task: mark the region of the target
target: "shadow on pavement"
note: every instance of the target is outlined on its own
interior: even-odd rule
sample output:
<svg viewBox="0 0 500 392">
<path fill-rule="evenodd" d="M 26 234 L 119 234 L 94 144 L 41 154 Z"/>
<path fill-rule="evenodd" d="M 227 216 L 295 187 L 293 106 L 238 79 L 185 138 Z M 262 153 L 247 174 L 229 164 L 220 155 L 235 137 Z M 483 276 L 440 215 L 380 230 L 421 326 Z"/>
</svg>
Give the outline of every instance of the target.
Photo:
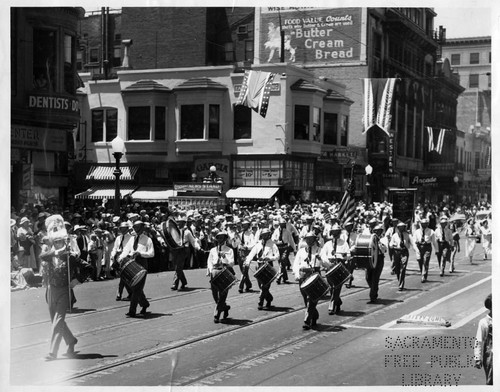
<svg viewBox="0 0 500 392">
<path fill-rule="evenodd" d="M 334 326 L 328 325 L 318 324 L 312 329 L 319 332 L 339 332 L 344 330 L 347 328 L 340 326 Z"/>
<path fill-rule="evenodd" d="M 118 355 L 104 355 L 96 353 L 92 353 L 84 354 L 76 353 L 75 355 L 67 357 L 63 357 L 60 359 L 74 359 L 83 360 L 90 359 L 94 359 L 111 358 L 118 357 Z"/>
<path fill-rule="evenodd" d="M 263 309 L 266 311 L 279 312 L 288 312 L 294 310 L 294 308 L 290 307 L 283 307 L 273 306 L 271 308 L 267 308 Z"/>
<path fill-rule="evenodd" d="M 230 325 L 239 325 L 241 326 L 250 324 L 254 321 L 245 319 L 238 319 L 228 318 L 224 320 L 220 320 L 220 323 Z"/>
<path fill-rule="evenodd" d="M 372 303 L 371 302 L 367 302 L 368 304 L 379 305 L 385 305 L 385 306 L 394 304 L 395 303 L 401 303 L 405 301 L 401 300 L 385 299 L 384 299 L 377 299 L 376 302 Z"/>
<path fill-rule="evenodd" d="M 79 314 L 87 312 L 93 312 L 97 310 L 95 309 L 77 308 L 73 307 L 70 313 L 69 309 L 67 309 L 67 313 L 68 315 L 73 314 Z"/>
<path fill-rule="evenodd" d="M 341 310 L 338 316 L 347 317 L 359 317 L 365 315 L 365 312 L 357 311 L 349 311 Z"/>
</svg>

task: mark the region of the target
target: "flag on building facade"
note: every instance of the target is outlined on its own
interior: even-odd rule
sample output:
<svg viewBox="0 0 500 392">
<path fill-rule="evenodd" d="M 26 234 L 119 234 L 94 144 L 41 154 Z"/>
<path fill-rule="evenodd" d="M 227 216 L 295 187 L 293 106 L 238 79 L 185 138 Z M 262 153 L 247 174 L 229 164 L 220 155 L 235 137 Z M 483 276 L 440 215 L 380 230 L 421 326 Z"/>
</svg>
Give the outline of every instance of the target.
<svg viewBox="0 0 500 392">
<path fill-rule="evenodd" d="M 363 134 L 376 125 L 379 127 L 390 136 L 390 130 L 392 118 L 391 112 L 394 94 L 394 90 L 397 78 L 382 79 L 374 78 L 371 79 L 367 78 L 363 80 L 364 84 L 364 108 L 363 121 L 364 129 Z"/>
<path fill-rule="evenodd" d="M 338 218 L 343 224 L 348 218 L 354 219 L 356 209 L 355 200 L 355 187 L 353 178 L 351 178 L 347 186 L 339 206 L 338 214 Z"/>
<path fill-rule="evenodd" d="M 272 83 L 276 74 L 268 72 L 246 70 L 245 74 L 239 95 L 236 102 L 236 105 L 243 105 L 251 108 L 265 118 L 269 103 L 269 99 Z"/>
<path fill-rule="evenodd" d="M 442 151 L 446 129 L 440 129 L 439 131 L 438 138 L 436 144 L 434 141 L 434 130 L 432 127 L 428 126 L 427 125 L 427 129 L 429 137 L 428 150 L 429 152 L 434 151 L 435 151 L 441 155 Z"/>
</svg>

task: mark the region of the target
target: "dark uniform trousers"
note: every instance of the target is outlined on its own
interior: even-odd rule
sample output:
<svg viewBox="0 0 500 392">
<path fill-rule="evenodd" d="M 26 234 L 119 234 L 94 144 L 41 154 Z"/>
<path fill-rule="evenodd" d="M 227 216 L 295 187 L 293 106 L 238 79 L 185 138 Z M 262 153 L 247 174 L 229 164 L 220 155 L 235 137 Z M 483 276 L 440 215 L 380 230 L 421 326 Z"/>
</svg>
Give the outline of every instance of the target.
<svg viewBox="0 0 500 392">
<path fill-rule="evenodd" d="M 303 282 L 307 280 L 307 278 L 312 275 L 308 275 L 302 278 L 299 278 L 299 283 L 300 291 L 303 297 L 306 308 L 304 323 L 310 326 L 315 325 L 319 317 L 319 313 L 317 309 L 318 300 L 313 300 L 302 290 L 301 286 Z M 315 272 L 319 272 L 320 268 L 315 268 Z"/>
<path fill-rule="evenodd" d="M 260 290 L 261 290 L 259 298 L 259 306 L 262 306 L 265 300 L 269 305 L 273 300 L 273 296 L 270 292 L 271 283 L 267 284 L 262 284 L 258 279 L 258 285 Z M 263 263 L 258 263 L 258 268 L 263 267 L 261 266 L 265 264 Z M 269 262 L 269 265 L 273 266 L 273 262 Z"/>
<path fill-rule="evenodd" d="M 437 255 L 438 265 L 442 273 L 444 271 L 446 264 L 447 261 L 450 262 L 451 252 L 451 247 L 448 241 L 442 241 L 438 240 L 438 250 Z"/>
<path fill-rule="evenodd" d="M 190 257 L 190 251 L 189 247 L 182 247 L 171 249 L 172 260 L 175 273 L 174 274 L 173 284 L 173 288 L 177 289 L 180 281 L 181 287 L 187 286 L 187 280 L 184 273 L 184 268 Z"/>
<path fill-rule="evenodd" d="M 426 242 L 422 243 L 418 243 L 417 246 L 419 250 L 420 256 L 417 260 L 418 262 L 420 271 L 422 278 L 426 280 L 428 275 L 429 265 L 431 255 L 432 251 L 432 245 L 429 243 L 424 243 Z"/>
<path fill-rule="evenodd" d="M 129 314 L 135 315 L 136 311 L 137 305 L 139 305 L 144 308 L 146 308 L 150 305 L 144 293 L 144 288 L 146 280 L 147 274 L 135 285 L 130 288 L 131 293 L 130 297 Z M 135 260 L 138 264 L 142 266 L 147 272 L 148 264 L 148 260 L 138 255 Z"/>
<path fill-rule="evenodd" d="M 235 251 L 235 255 L 237 255 L 237 262 L 239 266 L 242 276 L 239 285 L 239 291 L 242 291 L 245 287 L 247 291 L 252 288 L 252 284 L 249 275 L 249 266 L 245 264 L 246 257 L 250 252 L 250 250 L 240 249 L 236 253 Z"/>
<path fill-rule="evenodd" d="M 211 289 L 214 300 L 216 304 L 214 311 L 214 317 L 219 318 L 221 313 L 228 309 L 228 306 L 226 302 L 229 290 L 221 291 L 214 285 L 211 282 Z M 234 275 L 235 275 L 234 269 L 230 266 L 226 265 L 225 267 Z M 216 269 L 215 275 L 218 271 Z"/>
<path fill-rule="evenodd" d="M 393 249 L 394 255 L 393 253 L 394 261 L 394 271 L 398 279 L 400 289 L 403 289 L 405 284 L 405 278 L 408 261 L 409 256 L 409 252 L 407 248 L 403 248 L 401 249 Z"/>
<path fill-rule="evenodd" d="M 384 264 L 384 254 L 379 252 L 377 262 L 375 268 L 367 268 L 365 278 L 370 288 L 370 300 L 373 301 L 377 300 L 378 296 L 379 284 L 380 277 L 383 270 Z"/>
</svg>

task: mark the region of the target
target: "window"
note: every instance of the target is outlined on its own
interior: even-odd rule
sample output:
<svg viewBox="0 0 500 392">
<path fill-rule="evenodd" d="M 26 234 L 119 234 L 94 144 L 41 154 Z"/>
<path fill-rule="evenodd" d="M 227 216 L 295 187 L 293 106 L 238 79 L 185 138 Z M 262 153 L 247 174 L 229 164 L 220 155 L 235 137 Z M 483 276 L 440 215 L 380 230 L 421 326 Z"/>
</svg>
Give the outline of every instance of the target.
<svg viewBox="0 0 500 392">
<path fill-rule="evenodd" d="M 76 67 L 77 71 L 83 71 L 83 52 L 82 50 L 78 50 L 76 56 Z"/>
<path fill-rule="evenodd" d="M 234 60 L 234 47 L 233 42 L 226 42 L 224 45 L 225 61 L 228 62 L 233 62 Z"/>
<path fill-rule="evenodd" d="M 252 120 L 251 122 L 252 114 L 252 109 L 246 106 L 240 105 L 234 105 L 234 121 L 233 125 L 234 133 L 234 140 L 243 139 L 249 139 L 253 136 L 251 134 L 251 130 Z"/>
<path fill-rule="evenodd" d="M 470 53 L 470 64 L 479 64 L 479 53 Z"/>
<path fill-rule="evenodd" d="M 460 65 L 461 57 L 461 55 L 459 54 L 451 54 L 451 65 Z"/>
<path fill-rule="evenodd" d="M 180 139 L 203 139 L 204 135 L 204 104 L 199 104 L 195 105 L 181 105 L 181 122 Z"/>
<path fill-rule="evenodd" d="M 209 115 L 208 138 L 211 139 L 219 139 L 220 135 L 220 106 L 215 104 L 210 104 L 209 107 Z"/>
<path fill-rule="evenodd" d="M 64 91 L 70 94 L 74 94 L 76 90 L 77 82 L 75 79 L 76 77 L 76 66 L 75 62 L 76 58 L 76 44 L 75 38 L 69 35 L 65 35 L 64 38 Z"/>
<path fill-rule="evenodd" d="M 348 140 L 348 121 L 349 117 L 344 115 L 341 115 L 341 119 L 340 138 L 340 145 L 343 146 L 347 146 Z"/>
<path fill-rule="evenodd" d="M 115 46 L 113 52 L 113 61 L 112 63 L 113 67 L 117 67 L 121 66 L 121 46 Z"/>
<path fill-rule="evenodd" d="M 150 113 L 150 106 L 141 106 L 137 107 L 128 107 L 128 140 L 151 140 Z"/>
<path fill-rule="evenodd" d="M 253 62 L 254 58 L 254 41 L 252 40 L 246 40 L 245 43 L 245 61 L 249 61 Z"/>
<path fill-rule="evenodd" d="M 338 125 L 337 123 L 338 119 L 338 115 L 335 113 L 326 113 L 325 111 L 324 118 L 324 144 L 337 145 L 338 129 Z"/>
<path fill-rule="evenodd" d="M 99 62 L 99 48 L 92 48 L 90 49 L 89 62 L 91 63 L 95 63 Z"/>
<path fill-rule="evenodd" d="M 117 135 L 117 109 L 111 108 L 106 109 L 96 109 L 92 110 L 92 121 L 91 138 L 91 142 L 102 142 L 104 141 L 109 142 L 113 140 Z"/>
<path fill-rule="evenodd" d="M 320 125 L 321 117 L 321 109 L 316 107 L 313 107 L 313 140 L 317 142 L 321 142 L 321 123 Z"/>
<path fill-rule="evenodd" d="M 55 31 L 40 29 L 33 29 L 33 87 L 38 90 L 51 91 L 55 90 L 57 88 L 56 79 L 56 68 L 57 54 L 56 50 L 57 46 L 57 35 Z"/>
<path fill-rule="evenodd" d="M 295 109 L 294 114 L 295 114 L 294 123 L 294 138 L 298 140 L 309 140 L 309 106 L 303 105 L 295 105 Z"/>
<path fill-rule="evenodd" d="M 469 77 L 469 88 L 472 88 L 479 87 L 479 75 L 477 74 L 470 74 Z"/>
<path fill-rule="evenodd" d="M 155 109 L 155 127 L 154 132 L 155 136 L 154 139 L 157 140 L 165 140 L 166 138 L 166 107 L 164 106 L 156 106 Z"/>
</svg>

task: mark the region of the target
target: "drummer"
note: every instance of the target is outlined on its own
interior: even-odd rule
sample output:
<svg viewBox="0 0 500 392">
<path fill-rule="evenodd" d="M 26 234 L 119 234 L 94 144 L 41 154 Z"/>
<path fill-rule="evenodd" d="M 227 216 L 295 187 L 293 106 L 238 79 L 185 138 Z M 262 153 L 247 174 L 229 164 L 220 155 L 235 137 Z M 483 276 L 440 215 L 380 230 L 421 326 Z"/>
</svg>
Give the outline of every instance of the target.
<svg viewBox="0 0 500 392">
<path fill-rule="evenodd" d="M 320 256 L 321 249 L 318 245 L 316 240 L 317 238 L 315 233 L 311 231 L 305 235 L 303 239 L 305 246 L 299 249 L 297 252 L 294 262 L 293 272 L 298 279 L 300 287 L 312 274 L 320 271 L 321 267 L 327 268 L 331 268 L 331 263 L 327 261 L 322 260 Z M 317 300 L 311 300 L 303 290 L 301 286 L 300 291 L 303 297 L 306 308 L 303 329 L 307 330 L 316 326 L 319 314 L 316 308 L 317 306 Z"/>
<path fill-rule="evenodd" d="M 271 232 L 268 227 L 261 229 L 260 233 L 259 242 L 257 242 L 248 255 L 246 261 L 247 266 L 256 258 L 257 264 L 257 270 L 262 267 L 267 263 L 273 268 L 273 263 L 278 261 L 280 256 L 278 248 L 274 241 L 271 240 Z M 259 298 L 258 307 L 259 311 L 263 309 L 264 301 L 266 301 L 266 308 L 271 308 L 273 297 L 270 291 L 271 283 L 263 284 L 258 279 L 258 285 L 261 290 Z"/>
<path fill-rule="evenodd" d="M 225 244 L 228 238 L 228 233 L 223 230 L 215 233 L 216 245 L 210 250 L 207 262 L 207 269 L 211 280 L 225 267 L 231 274 L 236 275 L 233 268 L 234 262 L 234 250 Z M 221 313 L 223 313 L 222 319 L 224 320 L 228 318 L 230 306 L 226 302 L 228 290 L 220 291 L 215 285 L 211 283 L 211 289 L 214 300 L 216 304 L 214 311 L 214 322 L 219 323 Z"/>
<path fill-rule="evenodd" d="M 338 223 L 334 223 L 330 230 L 329 236 L 333 239 L 326 242 L 321 251 L 320 255 L 322 260 L 326 263 L 331 263 L 333 267 L 339 262 L 346 264 L 351 251 L 346 237 L 341 236 L 341 228 Z M 331 296 L 328 309 L 329 315 L 340 314 L 342 301 L 340 297 L 342 287 L 342 283 L 335 288 L 331 286 L 330 295 Z"/>
</svg>

